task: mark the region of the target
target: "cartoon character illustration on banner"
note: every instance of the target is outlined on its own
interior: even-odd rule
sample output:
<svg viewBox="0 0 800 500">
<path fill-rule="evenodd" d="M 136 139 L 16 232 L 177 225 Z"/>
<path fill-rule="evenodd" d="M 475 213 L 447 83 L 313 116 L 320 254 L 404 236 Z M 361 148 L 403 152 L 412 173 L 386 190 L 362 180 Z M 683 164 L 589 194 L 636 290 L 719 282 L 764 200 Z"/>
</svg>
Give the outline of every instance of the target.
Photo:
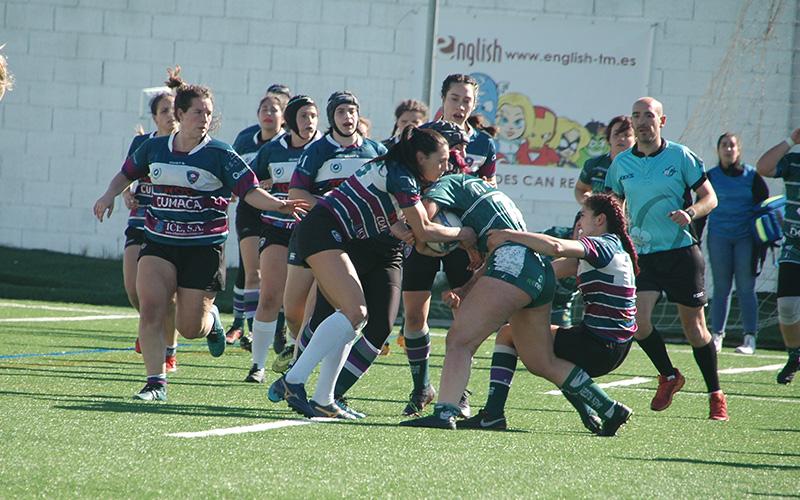
<svg viewBox="0 0 800 500">
<path fill-rule="evenodd" d="M 586 160 L 604 155 L 611 150 L 605 136 L 606 128 L 606 124 L 598 121 L 592 120 L 585 125 L 585 128 L 589 133 L 591 137 L 586 147 L 580 149 L 580 154 L 578 158 L 577 165 L 581 168 Z"/>
<path fill-rule="evenodd" d="M 534 106 L 534 120 L 532 125 L 526 129 L 526 141 L 522 143 L 516 155 L 517 163 L 527 165 L 537 165 L 541 166 L 550 165 L 556 165 L 559 160 L 559 156 L 548 143 L 552 140 L 556 132 L 556 128 L 557 118 L 554 112 L 548 108 L 543 106 Z"/>
<path fill-rule="evenodd" d="M 479 84 L 478 102 L 474 114 L 483 116 L 485 120 L 492 124 L 496 124 L 496 114 L 498 110 L 498 97 L 505 91 L 508 86 L 508 82 L 495 82 L 488 74 L 476 72 L 470 74 Z"/>
<path fill-rule="evenodd" d="M 580 124 L 574 121 L 564 117 L 558 117 L 556 129 L 556 135 L 550 143 L 550 146 L 554 149 L 558 156 L 557 165 L 561 167 L 578 168 L 578 161 L 580 154 L 580 149 L 586 147 L 591 138 L 589 131 Z"/>
<path fill-rule="evenodd" d="M 527 96 L 514 92 L 502 94 L 499 98 L 495 124 L 498 129 L 498 135 L 496 141 L 498 148 L 498 161 L 506 163 L 517 163 L 516 156 L 521 147 L 526 141 L 526 133 L 535 121 L 534 108 Z"/>
</svg>

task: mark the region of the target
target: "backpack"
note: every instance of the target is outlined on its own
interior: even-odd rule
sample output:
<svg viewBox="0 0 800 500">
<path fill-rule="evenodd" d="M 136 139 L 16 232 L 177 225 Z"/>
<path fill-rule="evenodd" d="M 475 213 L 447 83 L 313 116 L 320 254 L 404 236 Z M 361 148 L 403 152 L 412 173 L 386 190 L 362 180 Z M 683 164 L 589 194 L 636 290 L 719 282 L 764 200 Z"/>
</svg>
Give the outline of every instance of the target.
<svg viewBox="0 0 800 500">
<path fill-rule="evenodd" d="M 773 264 L 775 260 L 774 250 L 779 247 L 784 235 L 782 227 L 785 211 L 786 199 L 784 195 L 778 195 L 766 199 L 756 206 L 753 220 L 752 229 L 754 240 L 753 264 L 752 269 L 754 276 L 758 276 L 762 270 L 767 257 L 768 250 L 773 249 Z"/>
</svg>

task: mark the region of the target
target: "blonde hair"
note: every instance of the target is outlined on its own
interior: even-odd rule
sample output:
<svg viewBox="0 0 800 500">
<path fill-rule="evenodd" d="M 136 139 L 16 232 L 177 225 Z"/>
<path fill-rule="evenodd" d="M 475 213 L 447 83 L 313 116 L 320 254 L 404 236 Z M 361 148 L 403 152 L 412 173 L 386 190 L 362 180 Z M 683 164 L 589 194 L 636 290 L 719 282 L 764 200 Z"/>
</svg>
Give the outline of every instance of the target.
<svg viewBox="0 0 800 500">
<path fill-rule="evenodd" d="M 8 69 L 7 63 L 7 59 L 0 53 L 0 100 L 4 96 L 5 92 L 13 89 L 14 79 L 13 75 Z M 0 51 L 5 47 L 5 44 L 0 45 Z"/>
</svg>

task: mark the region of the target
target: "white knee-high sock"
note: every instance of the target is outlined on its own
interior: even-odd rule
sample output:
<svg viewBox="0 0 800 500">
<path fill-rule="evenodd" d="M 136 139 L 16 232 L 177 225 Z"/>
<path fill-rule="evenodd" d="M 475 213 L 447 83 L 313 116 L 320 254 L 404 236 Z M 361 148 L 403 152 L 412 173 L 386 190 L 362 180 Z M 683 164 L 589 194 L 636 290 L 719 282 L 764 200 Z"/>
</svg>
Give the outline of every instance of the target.
<svg viewBox="0 0 800 500">
<path fill-rule="evenodd" d="M 312 400 L 321 405 L 329 405 L 333 403 L 334 398 L 334 388 L 340 372 L 346 361 L 355 342 L 355 338 L 337 349 L 332 350 L 321 362 L 318 380 Z"/>
<path fill-rule="evenodd" d="M 341 347 L 355 339 L 356 333 L 347 317 L 341 311 L 336 311 L 321 322 L 302 354 L 298 358 L 292 368 L 285 376 L 285 380 L 290 383 L 305 383 L 313 370 L 327 354 Z"/>
<path fill-rule="evenodd" d="M 252 360 L 260 369 L 265 367 L 267 355 L 274 339 L 276 328 L 276 321 L 265 322 L 254 320 L 253 327 Z"/>
</svg>

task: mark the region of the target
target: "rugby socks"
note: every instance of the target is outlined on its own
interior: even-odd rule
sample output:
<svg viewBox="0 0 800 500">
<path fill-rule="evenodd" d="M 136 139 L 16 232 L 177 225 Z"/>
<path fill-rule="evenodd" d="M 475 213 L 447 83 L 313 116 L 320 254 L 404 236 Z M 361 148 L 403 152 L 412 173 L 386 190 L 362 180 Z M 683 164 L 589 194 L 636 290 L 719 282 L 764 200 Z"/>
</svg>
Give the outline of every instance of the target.
<svg viewBox="0 0 800 500">
<path fill-rule="evenodd" d="M 285 375 L 285 380 L 293 384 L 306 382 L 311 373 L 324 357 L 335 350 L 341 351 L 343 346 L 355 339 L 356 333 L 347 317 L 341 311 L 336 311 L 320 323 L 315 333 L 292 367 Z"/>
<path fill-rule="evenodd" d="M 420 393 L 430 384 L 429 375 L 430 337 L 428 327 L 421 331 L 408 331 L 404 333 L 406 344 L 406 352 L 413 382 L 413 392 Z"/>
<path fill-rule="evenodd" d="M 351 350 L 355 341 L 354 338 L 340 346 L 337 346 L 327 355 L 322 360 L 314 394 L 311 399 L 317 403 L 324 406 L 334 403 L 334 387 Z"/>
<path fill-rule="evenodd" d="M 257 320 L 253 320 L 252 362 L 260 369 L 265 368 L 268 352 L 272 344 L 276 329 L 276 321 L 264 322 Z"/>
<path fill-rule="evenodd" d="M 253 323 L 256 309 L 257 309 L 259 297 L 259 289 L 245 289 L 243 292 L 243 300 L 244 316 L 247 322 L 249 331 L 253 332 Z"/>
<path fill-rule="evenodd" d="M 167 378 L 166 373 L 159 373 L 159 374 L 147 376 L 146 383 L 149 384 L 157 384 L 163 386 L 167 386 Z"/>
<path fill-rule="evenodd" d="M 505 406 L 517 363 L 517 353 L 514 347 L 501 344 L 495 344 L 491 362 L 489 390 L 488 397 L 484 409 L 491 415 L 503 415 Z"/>
<path fill-rule="evenodd" d="M 165 355 L 166 357 L 175 356 L 177 351 L 177 344 L 173 344 L 175 345 L 167 345 L 165 351 Z"/>
<path fill-rule="evenodd" d="M 243 328 L 244 324 L 244 316 L 245 312 L 244 299 L 244 290 L 234 285 L 233 292 L 233 312 L 234 320 L 231 328 Z"/>
<path fill-rule="evenodd" d="M 342 369 L 338 375 L 334 392 L 335 395 L 342 396 L 365 374 L 380 352 L 380 349 L 374 346 L 362 335 L 355 343 L 352 347 Z"/>
<path fill-rule="evenodd" d="M 707 392 L 710 393 L 720 390 L 719 379 L 717 369 L 717 354 L 712 340 L 706 345 L 699 348 L 692 348 L 694 358 L 702 374 L 707 387 Z"/>
<path fill-rule="evenodd" d="M 303 328 L 302 332 L 298 340 L 297 345 L 297 356 L 301 355 L 309 343 L 315 332 L 311 328 L 308 322 Z"/>
<path fill-rule="evenodd" d="M 660 375 L 670 378 L 675 376 L 675 369 L 671 362 L 663 339 L 657 329 L 653 328 L 651 334 L 646 338 L 642 340 L 637 340 L 638 345 L 647 355 L 658 371 Z"/>
<path fill-rule="evenodd" d="M 560 388 L 563 393 L 578 399 L 597 412 L 604 420 L 610 418 L 613 414 L 613 410 L 615 402 L 593 380 L 582 368 L 576 366 L 569 374 Z"/>
</svg>

